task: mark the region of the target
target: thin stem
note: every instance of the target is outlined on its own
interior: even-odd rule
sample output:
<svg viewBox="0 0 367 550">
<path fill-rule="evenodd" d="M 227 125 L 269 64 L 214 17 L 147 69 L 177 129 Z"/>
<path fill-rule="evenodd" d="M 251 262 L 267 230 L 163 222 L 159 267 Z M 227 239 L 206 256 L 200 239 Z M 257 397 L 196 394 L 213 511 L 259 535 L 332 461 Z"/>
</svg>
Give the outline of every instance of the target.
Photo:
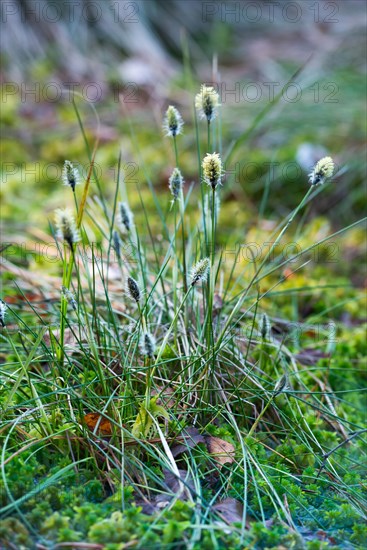
<svg viewBox="0 0 367 550">
<path fill-rule="evenodd" d="M 215 256 L 216 223 L 215 214 L 215 187 L 212 187 L 211 202 L 211 232 L 210 255 L 211 261 L 210 280 L 208 296 L 207 329 L 207 343 L 208 349 L 212 346 L 213 342 L 213 329 L 212 318 L 213 300 L 215 285 L 215 274 L 214 270 Z"/>
<path fill-rule="evenodd" d="M 76 213 L 78 214 L 78 204 L 76 196 L 75 189 L 73 191 L 74 200 L 76 209 Z"/>
<path fill-rule="evenodd" d="M 149 377 L 148 383 L 146 389 L 146 402 L 149 403 L 150 399 L 150 392 L 152 380 L 156 369 L 165 349 L 169 338 L 176 323 L 178 316 L 186 301 L 193 287 L 191 284 L 189 288 L 184 296 L 182 302 L 178 307 L 173 319 L 168 329 L 161 345 L 158 352 L 154 365 L 150 372 Z"/>
<path fill-rule="evenodd" d="M 60 304 L 60 312 L 61 316 L 60 321 L 60 332 L 59 355 L 59 359 L 61 366 L 63 366 L 64 358 L 64 340 L 66 319 L 67 307 L 67 301 L 63 293 L 61 293 Z M 73 245 L 70 246 L 71 253 L 68 264 L 66 258 L 66 244 L 64 244 L 64 251 L 63 274 L 63 286 L 68 290 L 70 289 L 71 277 L 73 268 L 74 260 L 74 254 Z"/>
<path fill-rule="evenodd" d="M 265 413 L 268 408 L 272 402 L 274 398 L 272 396 L 257 418 L 246 437 L 246 439 L 250 438 L 256 429 L 258 425 Z"/>
<path fill-rule="evenodd" d="M 173 291 L 174 309 L 175 312 L 177 308 L 178 296 L 177 282 L 178 284 L 178 265 L 177 242 L 177 201 L 175 200 L 173 205 L 174 211 L 174 230 L 175 232 L 173 244 L 174 250 L 173 248 L 174 259 L 173 274 L 172 272 L 173 278 Z M 174 343 L 175 349 L 177 346 L 177 318 L 174 327 Z"/>
<path fill-rule="evenodd" d="M 183 284 L 184 292 L 186 295 L 187 289 L 187 275 L 186 252 L 185 231 L 184 218 L 185 210 L 183 190 L 181 188 L 180 195 L 180 206 L 181 224 L 182 246 L 182 252 L 183 274 Z"/>
<path fill-rule="evenodd" d="M 182 246 L 182 252 L 183 260 L 182 258 L 183 268 L 183 284 L 184 292 L 187 293 L 187 280 L 186 257 L 185 235 L 184 216 L 184 201 L 183 192 L 181 188 L 180 195 L 180 208 L 181 224 Z M 177 141 L 176 136 L 173 136 L 175 159 L 176 167 L 179 168 L 178 154 Z M 175 253 L 177 254 L 177 243 Z M 175 229 L 176 227 L 176 217 L 175 219 Z"/>
<path fill-rule="evenodd" d="M 176 136 L 173 136 L 174 151 L 175 155 L 175 159 L 176 167 L 179 168 L 178 159 L 178 154 L 177 145 Z"/>
<path fill-rule="evenodd" d="M 216 230 L 216 204 L 215 206 L 216 198 L 216 190 L 214 186 L 212 189 L 212 202 L 211 206 L 212 226 L 212 233 L 211 254 L 211 267 L 213 268 L 215 260 Z"/>
</svg>

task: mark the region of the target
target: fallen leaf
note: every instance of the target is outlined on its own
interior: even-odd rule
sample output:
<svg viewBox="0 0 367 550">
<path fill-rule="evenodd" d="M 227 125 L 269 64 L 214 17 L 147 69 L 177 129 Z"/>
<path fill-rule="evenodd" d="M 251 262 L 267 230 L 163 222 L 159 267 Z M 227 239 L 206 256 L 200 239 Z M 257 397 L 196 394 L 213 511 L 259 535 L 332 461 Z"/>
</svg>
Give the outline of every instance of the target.
<svg viewBox="0 0 367 550">
<path fill-rule="evenodd" d="M 91 431 L 94 431 L 97 425 L 96 433 L 107 436 L 108 435 L 112 435 L 112 425 L 110 421 L 99 413 L 95 413 L 91 412 L 86 414 L 83 418 L 84 422 Z"/>
<path fill-rule="evenodd" d="M 206 444 L 206 440 L 204 436 L 200 434 L 196 427 L 189 427 L 183 431 L 180 435 L 184 440 L 184 443 L 175 445 L 171 449 L 172 454 L 174 458 L 190 449 L 194 448 L 197 444 L 202 443 Z"/>
<path fill-rule="evenodd" d="M 206 436 L 205 438 L 207 446 L 209 452 L 220 466 L 221 467 L 226 463 L 233 463 L 235 459 L 235 449 L 233 444 L 217 437 L 211 436 Z"/>
<path fill-rule="evenodd" d="M 155 497 L 151 495 L 150 500 L 144 499 L 135 500 L 135 505 L 141 507 L 144 514 L 151 515 L 155 514 L 165 508 L 171 503 L 173 498 L 178 498 L 182 501 L 187 500 L 190 492 L 195 492 L 195 485 L 192 476 L 188 471 L 180 469 L 178 471 L 179 476 L 170 470 L 164 468 L 163 472 L 164 476 L 164 487 L 162 487 L 161 492 Z M 183 487 L 183 490 L 180 494 L 180 479 Z"/>
<path fill-rule="evenodd" d="M 157 405 L 163 405 L 167 409 L 173 408 L 176 404 L 177 400 L 174 396 L 174 390 L 171 386 L 163 387 L 158 386 L 152 390 L 152 396 L 157 396 Z"/>
<path fill-rule="evenodd" d="M 157 496 L 156 501 L 158 506 L 162 507 L 162 502 L 169 502 L 173 497 L 177 495 L 180 491 L 181 486 L 183 486 L 183 490 L 180 496 L 180 500 L 187 500 L 189 492 L 195 492 L 195 485 L 192 476 L 187 470 L 178 469 L 179 477 L 171 470 L 163 470 L 165 484 L 170 493 L 163 493 Z"/>
<path fill-rule="evenodd" d="M 295 357 L 301 364 L 306 365 L 313 365 L 317 363 L 320 359 L 330 357 L 330 354 L 325 353 L 319 350 L 311 348 L 306 348 L 302 350 Z"/>
<path fill-rule="evenodd" d="M 228 523 L 241 522 L 243 515 L 243 504 L 239 501 L 233 498 L 226 498 L 216 504 L 212 508 L 212 510 L 218 512 L 223 519 Z"/>
</svg>

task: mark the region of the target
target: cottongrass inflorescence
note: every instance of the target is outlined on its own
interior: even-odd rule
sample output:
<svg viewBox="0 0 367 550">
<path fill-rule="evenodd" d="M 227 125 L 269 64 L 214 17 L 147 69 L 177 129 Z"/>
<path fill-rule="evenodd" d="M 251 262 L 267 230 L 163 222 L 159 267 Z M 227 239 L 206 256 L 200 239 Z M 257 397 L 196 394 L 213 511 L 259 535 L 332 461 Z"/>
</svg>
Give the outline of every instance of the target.
<svg viewBox="0 0 367 550">
<path fill-rule="evenodd" d="M 263 340 L 268 339 L 270 336 L 271 330 L 271 326 L 270 321 L 266 313 L 264 313 L 261 318 L 260 325 L 261 336 Z"/>
<path fill-rule="evenodd" d="M 140 348 L 142 355 L 147 357 L 151 359 L 152 358 L 154 357 L 154 353 L 156 348 L 155 340 L 152 334 L 148 332 L 144 332 L 142 336 L 140 344 Z"/>
<path fill-rule="evenodd" d="M 214 189 L 221 184 L 221 180 L 224 173 L 220 156 L 218 153 L 207 153 L 202 162 L 203 175 L 204 181 Z"/>
<path fill-rule="evenodd" d="M 57 230 L 56 235 L 60 240 L 63 240 L 68 243 L 72 250 L 74 244 L 80 241 L 80 234 L 77 228 L 75 220 L 72 211 L 69 209 L 58 209 L 55 214 L 56 220 L 56 226 Z"/>
<path fill-rule="evenodd" d="M 184 122 L 180 113 L 174 106 L 170 105 L 167 110 L 164 119 L 163 124 L 163 128 L 167 136 L 175 137 L 182 132 L 182 127 L 183 129 Z"/>
<path fill-rule="evenodd" d="M 1 327 L 5 327 L 5 318 L 8 307 L 4 301 L 0 299 L 0 324 L 3 326 Z"/>
<path fill-rule="evenodd" d="M 201 87 L 200 92 L 196 95 L 195 100 L 195 106 L 201 118 L 206 118 L 209 123 L 215 118 L 217 114 L 217 110 L 220 105 L 219 100 L 219 95 L 212 86 L 206 86 L 204 83 Z"/>
<path fill-rule="evenodd" d="M 275 385 L 274 389 L 273 398 L 274 398 L 283 392 L 287 391 L 289 388 L 289 384 L 288 377 L 285 373 L 277 382 Z"/>
<path fill-rule="evenodd" d="M 77 309 L 77 302 L 73 293 L 68 289 L 64 286 L 62 286 L 62 293 L 65 298 L 70 305 L 71 305 L 73 310 L 76 311 Z"/>
<path fill-rule="evenodd" d="M 118 220 L 117 220 L 120 228 L 123 232 L 128 233 L 130 232 L 133 225 L 133 221 L 134 219 L 133 214 L 128 205 L 126 202 L 120 202 L 118 205 Z"/>
<path fill-rule="evenodd" d="M 74 193 L 75 191 L 75 186 L 79 184 L 80 182 L 80 177 L 78 169 L 72 165 L 71 161 L 65 160 L 63 168 L 62 176 L 64 184 L 65 185 L 70 186 L 72 189 Z"/>
<path fill-rule="evenodd" d="M 316 163 L 313 169 L 309 175 L 309 180 L 311 185 L 315 185 L 322 184 L 329 178 L 333 175 L 334 171 L 334 160 L 330 157 L 324 157 Z"/>
<path fill-rule="evenodd" d="M 132 277 L 128 277 L 127 282 L 127 291 L 130 297 L 137 303 L 140 301 L 141 295 L 140 289 L 138 284 L 136 280 Z"/>
<path fill-rule="evenodd" d="M 118 259 L 121 260 L 121 252 L 122 242 L 120 237 L 117 231 L 115 229 L 113 232 L 112 238 L 113 236 L 113 247 L 116 253 Z"/>
<path fill-rule="evenodd" d="M 174 198 L 174 202 L 178 198 L 183 187 L 184 181 L 181 172 L 178 168 L 174 168 L 174 169 L 169 179 L 169 188 Z"/>
<path fill-rule="evenodd" d="M 208 258 L 204 258 L 196 263 L 191 272 L 191 286 L 195 286 L 198 282 L 205 282 L 207 279 L 209 274 L 210 268 L 210 259 Z"/>
</svg>

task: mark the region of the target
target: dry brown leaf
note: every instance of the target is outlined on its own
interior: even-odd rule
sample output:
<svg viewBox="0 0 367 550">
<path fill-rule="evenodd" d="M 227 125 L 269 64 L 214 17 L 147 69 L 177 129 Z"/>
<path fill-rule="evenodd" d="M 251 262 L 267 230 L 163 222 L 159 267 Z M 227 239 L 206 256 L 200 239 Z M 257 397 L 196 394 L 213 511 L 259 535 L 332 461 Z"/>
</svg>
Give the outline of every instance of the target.
<svg viewBox="0 0 367 550">
<path fill-rule="evenodd" d="M 197 444 L 202 443 L 206 444 L 206 440 L 204 436 L 200 434 L 198 430 L 194 427 L 189 427 L 183 431 L 180 435 L 184 440 L 183 444 L 178 444 L 172 447 L 171 451 L 174 458 L 188 450 L 194 448 Z"/>
<path fill-rule="evenodd" d="M 157 503 L 167 500 L 171 499 L 173 495 L 179 494 L 181 483 L 184 489 L 180 497 L 181 500 L 187 500 L 189 492 L 195 492 L 195 484 L 192 475 L 186 470 L 178 469 L 179 477 L 173 472 L 169 470 L 163 470 L 164 476 L 164 480 L 168 490 L 171 492 L 171 496 L 169 493 L 158 495 L 157 499 Z"/>
<path fill-rule="evenodd" d="M 225 522 L 226 521 L 228 523 L 241 522 L 243 515 L 243 504 L 239 501 L 233 498 L 226 498 L 216 504 L 212 507 L 212 510 L 218 512 Z"/>
<path fill-rule="evenodd" d="M 320 359 L 329 357 L 330 355 L 319 350 L 312 348 L 306 348 L 302 350 L 295 357 L 301 364 L 306 365 L 313 365 L 317 363 Z"/>
<path fill-rule="evenodd" d="M 206 436 L 205 438 L 208 449 L 209 452 L 220 466 L 220 468 L 227 463 L 233 463 L 235 459 L 235 448 L 233 444 L 217 437 L 211 436 Z"/>
<path fill-rule="evenodd" d="M 86 414 L 83 419 L 88 428 L 93 432 L 97 425 L 96 432 L 101 435 L 112 435 L 112 427 L 111 422 L 100 414 L 91 412 Z"/>
</svg>

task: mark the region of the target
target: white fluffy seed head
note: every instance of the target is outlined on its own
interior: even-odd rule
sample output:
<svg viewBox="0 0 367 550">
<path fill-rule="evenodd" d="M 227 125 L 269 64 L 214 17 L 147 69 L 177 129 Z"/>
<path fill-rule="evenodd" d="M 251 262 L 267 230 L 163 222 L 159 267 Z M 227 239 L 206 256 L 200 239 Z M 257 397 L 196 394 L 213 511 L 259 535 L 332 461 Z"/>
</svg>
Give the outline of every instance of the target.
<svg viewBox="0 0 367 550">
<path fill-rule="evenodd" d="M 309 175 L 309 180 L 311 185 L 315 185 L 322 184 L 333 175 L 334 171 L 334 160 L 330 157 L 324 157 L 316 163 L 313 169 Z"/>
<path fill-rule="evenodd" d="M 277 396 L 283 392 L 288 390 L 289 388 L 289 383 L 288 378 L 286 374 L 284 374 L 277 382 L 275 385 L 274 389 L 273 398 Z"/>
<path fill-rule="evenodd" d="M 207 153 L 202 162 L 203 177 L 205 182 L 214 189 L 221 184 L 221 180 L 224 173 L 220 156 L 218 153 Z"/>
<path fill-rule="evenodd" d="M 155 340 L 152 334 L 148 332 L 144 332 L 142 336 L 140 344 L 141 354 L 149 358 L 153 358 L 154 356 L 155 349 L 156 347 Z"/>
<path fill-rule="evenodd" d="M 137 303 L 140 301 L 141 295 L 140 289 L 138 284 L 136 280 L 132 277 L 128 277 L 127 280 L 127 292 L 132 299 Z"/>
<path fill-rule="evenodd" d="M 184 124 L 182 117 L 179 111 L 174 106 L 170 105 L 167 110 L 163 122 L 163 129 L 167 136 L 175 137 L 181 133 L 182 133 L 182 129 Z"/>
<path fill-rule="evenodd" d="M 0 299 L 0 324 L 3 326 L 1 327 L 5 327 L 5 318 L 8 307 L 4 301 Z"/>
<path fill-rule="evenodd" d="M 220 105 L 219 98 L 218 94 L 213 87 L 202 84 L 200 91 L 195 98 L 195 106 L 201 118 L 206 118 L 208 122 L 209 122 L 215 118 L 217 114 L 217 110 Z"/>
<path fill-rule="evenodd" d="M 174 169 L 169 179 L 169 188 L 174 198 L 174 202 L 178 198 L 183 187 L 184 181 L 181 172 L 178 168 L 174 168 Z"/>
<path fill-rule="evenodd" d="M 204 282 L 207 280 L 210 269 L 210 262 L 209 258 L 205 258 L 199 261 L 198 261 L 192 269 L 191 272 L 191 286 L 195 286 L 199 281 Z"/>
<path fill-rule="evenodd" d="M 56 228 L 57 230 L 56 234 L 57 238 L 64 241 L 68 243 L 71 249 L 76 242 L 80 241 L 80 234 L 77 228 L 75 220 L 72 211 L 69 209 L 58 209 L 55 213 Z"/>
<path fill-rule="evenodd" d="M 126 233 L 130 232 L 133 226 L 134 220 L 133 214 L 126 202 L 119 202 L 118 205 L 118 219 L 117 217 L 118 224 L 122 232 Z"/>
<path fill-rule="evenodd" d="M 75 296 L 71 291 L 64 286 L 62 286 L 62 293 L 66 300 L 71 305 L 73 310 L 76 311 L 77 309 L 77 300 L 76 302 Z"/>
<path fill-rule="evenodd" d="M 114 230 L 113 233 L 113 247 L 119 260 L 121 259 L 121 252 L 122 242 L 120 237 L 118 233 L 118 231 Z"/>
<path fill-rule="evenodd" d="M 65 160 L 63 168 L 62 176 L 64 184 L 65 185 L 70 186 L 72 189 L 74 193 L 75 189 L 75 186 L 79 184 L 80 182 L 80 177 L 78 169 L 72 165 L 71 161 Z"/>
<path fill-rule="evenodd" d="M 264 340 L 269 338 L 270 337 L 271 327 L 270 321 L 266 313 L 264 313 L 261 318 L 260 325 L 261 336 Z"/>
</svg>

